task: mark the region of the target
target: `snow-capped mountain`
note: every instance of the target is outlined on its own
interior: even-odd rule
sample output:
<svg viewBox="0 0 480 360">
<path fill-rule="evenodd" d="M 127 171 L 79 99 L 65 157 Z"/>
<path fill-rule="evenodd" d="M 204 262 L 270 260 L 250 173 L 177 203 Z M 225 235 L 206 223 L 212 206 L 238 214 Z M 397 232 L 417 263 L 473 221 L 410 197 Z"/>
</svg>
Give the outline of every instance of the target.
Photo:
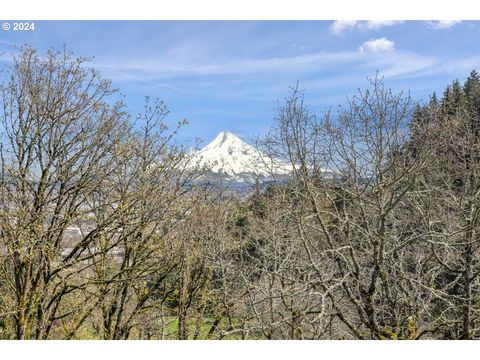
<svg viewBox="0 0 480 360">
<path fill-rule="evenodd" d="M 292 172 L 292 166 L 288 163 L 279 159 L 275 159 L 268 156 L 257 149 L 253 146 L 248 144 L 237 136 L 229 132 L 223 131 L 218 134 L 214 140 L 203 148 L 195 152 L 189 162 L 188 168 L 194 169 L 219 176 L 223 179 L 238 182 L 245 182 L 254 183 L 257 179 L 263 181 L 270 180 L 274 177 L 286 177 Z"/>
</svg>

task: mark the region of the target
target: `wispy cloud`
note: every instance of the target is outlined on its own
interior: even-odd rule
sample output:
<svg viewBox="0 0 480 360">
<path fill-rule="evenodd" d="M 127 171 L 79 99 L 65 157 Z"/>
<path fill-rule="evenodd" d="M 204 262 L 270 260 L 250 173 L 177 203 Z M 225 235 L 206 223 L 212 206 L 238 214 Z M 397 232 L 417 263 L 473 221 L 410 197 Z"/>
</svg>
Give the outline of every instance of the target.
<svg viewBox="0 0 480 360">
<path fill-rule="evenodd" d="M 457 20 L 436 20 L 432 21 L 426 21 L 427 24 L 430 28 L 435 29 L 445 29 L 450 28 L 462 22 L 463 21 Z"/>
<path fill-rule="evenodd" d="M 100 69 L 100 70 L 105 71 L 110 79 L 114 78 L 114 79 L 118 81 L 123 81 L 121 80 L 140 82 L 152 85 L 152 86 L 164 88 L 180 92 L 187 93 L 188 92 L 175 86 L 169 84 L 151 80 L 150 79 L 139 76 L 126 72 L 119 71 L 111 67 L 106 67 L 101 65 L 96 67 Z"/>
<path fill-rule="evenodd" d="M 372 30 L 377 30 L 382 28 L 397 25 L 406 22 L 402 20 L 370 20 L 366 21 L 348 20 L 338 20 L 333 22 L 330 26 L 330 30 L 336 35 L 341 35 L 348 31 L 355 30 L 365 31 Z M 456 25 L 461 23 L 463 21 L 457 20 L 431 20 L 422 22 L 430 28 L 437 30 L 450 28 Z"/>
<path fill-rule="evenodd" d="M 338 20 L 334 21 L 330 27 L 330 29 L 335 35 L 340 35 L 347 31 L 356 29 L 361 30 L 377 30 L 381 28 L 400 24 L 405 21 L 399 20 L 370 20 L 366 21 L 346 20 Z"/>
<path fill-rule="evenodd" d="M 370 40 L 362 44 L 355 51 L 335 52 L 316 52 L 298 56 L 282 57 L 274 57 L 259 59 L 248 59 L 213 63 L 203 62 L 184 63 L 180 66 L 173 61 L 169 63 L 140 59 L 123 59 L 122 62 L 103 64 L 101 69 L 110 71 L 110 76 L 116 75 L 115 80 L 119 82 L 143 82 L 180 92 L 194 94 L 207 91 L 223 98 L 228 97 L 248 96 L 256 87 L 260 92 L 267 92 L 266 87 L 274 79 L 308 79 L 310 74 L 317 74 L 323 72 L 327 74 L 338 69 L 339 65 L 343 67 L 343 71 L 334 76 L 337 80 L 342 76 L 348 77 L 355 73 L 371 74 L 378 70 L 381 74 L 390 78 L 401 77 L 414 77 L 438 66 L 442 63 L 437 57 L 421 55 L 410 51 L 396 49 L 394 41 L 384 38 Z M 238 90 L 244 83 L 248 84 L 254 82 L 246 93 Z M 283 90 L 284 84 L 281 80 L 280 85 L 276 81 L 274 87 L 280 86 Z M 230 93 L 224 89 L 235 88 L 235 92 Z M 275 94 L 278 89 L 271 88 L 271 92 Z M 241 81 L 240 86 L 236 80 Z"/>
<path fill-rule="evenodd" d="M 174 76 L 211 75 L 232 75 L 241 74 L 272 73 L 280 71 L 297 70 L 307 70 L 311 67 L 316 67 L 327 66 L 355 60 L 359 58 L 360 54 L 355 51 L 347 51 L 343 52 L 318 52 L 296 56 L 276 57 L 272 57 L 256 59 L 245 59 L 236 61 L 212 62 L 205 61 L 201 63 L 197 62 L 183 62 L 181 65 L 174 61 L 168 62 L 152 59 L 148 60 L 144 59 L 125 59 L 115 62 L 107 61 L 98 61 L 97 66 L 103 69 L 113 71 L 121 77 L 130 77 L 134 76 L 148 79 L 152 77 L 161 78 L 168 78 Z M 143 74 L 143 76 L 135 75 L 131 74 Z"/>
<path fill-rule="evenodd" d="M 386 52 L 391 51 L 395 48 L 395 44 L 394 41 L 388 40 L 388 39 L 384 37 L 376 39 L 372 39 L 363 43 L 359 48 L 360 53 L 361 52 L 372 52 L 376 53 L 381 52 Z"/>
<path fill-rule="evenodd" d="M 382 53 L 380 57 L 378 53 L 368 53 L 370 60 L 366 67 L 371 69 L 375 68 L 384 76 L 387 78 L 413 78 L 420 77 L 421 74 L 439 65 L 443 60 L 433 56 L 420 55 L 409 51 L 395 50 Z"/>
<path fill-rule="evenodd" d="M 469 73 L 473 69 L 479 69 L 478 64 L 480 64 L 480 55 L 474 55 L 458 59 L 453 59 L 449 57 L 438 59 L 433 63 L 422 71 L 417 74 L 419 76 L 430 76 L 442 74 L 450 74 L 461 73 L 465 75 Z"/>
<path fill-rule="evenodd" d="M 378 70 L 380 74 L 392 79 L 420 77 L 443 68 L 446 62 L 454 64 L 456 60 L 454 56 L 443 56 L 426 53 L 420 49 L 398 48 L 399 44 L 389 36 L 372 37 L 364 42 L 346 39 L 350 43 L 339 50 L 330 49 L 309 39 L 303 42 L 308 45 L 300 49 L 293 37 L 281 48 L 282 40 L 277 43 L 271 37 L 252 40 L 248 47 L 232 47 L 227 37 L 211 43 L 202 43 L 186 38 L 158 49 L 151 49 L 147 52 L 133 52 L 120 56 L 105 55 L 96 57 L 95 63 L 108 77 L 117 82 L 128 86 L 142 83 L 174 92 L 219 99 L 261 99 L 263 93 L 267 97 L 280 93 L 285 86 L 297 80 L 304 82 L 319 78 L 320 85 L 336 86 L 332 82 L 326 81 L 326 76 L 337 81 L 360 75 L 372 75 Z M 365 31 L 379 29 L 401 23 L 401 21 L 375 20 L 370 21 L 338 21 L 332 24 L 324 24 L 332 31 L 335 26 L 338 33 L 354 29 Z M 266 52 L 265 46 L 270 46 Z"/>
</svg>

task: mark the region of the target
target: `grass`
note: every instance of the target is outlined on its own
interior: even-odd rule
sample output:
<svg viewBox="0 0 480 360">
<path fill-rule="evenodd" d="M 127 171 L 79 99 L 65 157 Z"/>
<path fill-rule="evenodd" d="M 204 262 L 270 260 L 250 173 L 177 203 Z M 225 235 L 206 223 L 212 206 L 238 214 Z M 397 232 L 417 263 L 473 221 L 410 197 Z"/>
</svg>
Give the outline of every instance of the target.
<svg viewBox="0 0 480 360">
<path fill-rule="evenodd" d="M 215 322 L 215 318 L 205 317 L 201 318 L 189 317 L 188 340 L 198 340 L 219 339 L 221 332 L 232 331 L 227 318 L 223 318 L 217 325 L 217 329 L 211 330 Z M 178 340 L 178 318 L 171 316 L 165 316 L 162 321 L 158 320 L 152 328 L 157 328 L 152 333 L 152 340 L 160 339 L 160 334 L 164 326 L 164 340 Z M 93 340 L 100 340 L 101 338 L 91 325 L 90 323 L 85 323 L 75 334 L 74 339 Z M 244 339 L 240 331 L 231 333 L 222 337 L 225 340 L 240 340 Z M 233 329 L 241 329 L 241 320 L 233 318 Z M 130 335 L 130 339 L 138 339 L 139 335 L 138 329 L 133 328 Z M 248 337 L 248 339 L 253 339 L 253 337 Z M 209 334 L 212 330 L 212 332 L 209 338 Z"/>
</svg>

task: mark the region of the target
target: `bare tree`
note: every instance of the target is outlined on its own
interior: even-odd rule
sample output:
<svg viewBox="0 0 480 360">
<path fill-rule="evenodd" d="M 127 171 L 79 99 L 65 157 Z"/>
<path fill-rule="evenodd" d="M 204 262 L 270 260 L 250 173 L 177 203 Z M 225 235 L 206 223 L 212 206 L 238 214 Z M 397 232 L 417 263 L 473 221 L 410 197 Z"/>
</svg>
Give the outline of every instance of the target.
<svg viewBox="0 0 480 360">
<path fill-rule="evenodd" d="M 419 156 L 408 164 L 401 156 L 407 141 L 407 131 L 412 109 L 412 100 L 402 94 L 396 95 L 384 87 L 380 79 L 372 79 L 371 88 L 352 98 L 347 108 L 341 110 L 336 118 L 327 113 L 319 118 L 303 104 L 303 94 L 295 87 L 286 102 L 279 110 L 275 131 L 270 134 L 265 144 L 271 153 L 281 154 L 291 162 L 293 168 L 292 203 L 291 215 L 292 223 L 298 230 L 298 237 L 305 251 L 305 259 L 315 273 L 311 285 L 322 290 L 321 295 L 329 300 L 331 312 L 339 323 L 330 325 L 330 336 L 364 338 L 416 337 L 418 333 L 416 320 L 422 308 L 422 298 L 411 299 L 409 295 L 412 286 L 417 290 L 421 285 L 414 285 L 415 271 L 406 269 L 406 263 L 397 264 L 399 259 L 411 256 L 418 239 L 415 233 L 405 228 L 403 206 L 417 178 L 427 163 L 428 156 Z"/>
<path fill-rule="evenodd" d="M 6 69 L 1 89 L 2 148 L 1 153 L 1 206 L 0 237 L 3 296 L 1 312 L 6 324 L 4 336 L 22 339 L 48 337 L 55 324 L 68 318 L 76 328 L 85 317 L 76 315 L 90 312 L 95 303 L 81 308 L 61 306 L 66 298 L 82 297 L 87 285 L 78 274 L 88 269 L 87 261 L 94 256 L 87 249 L 112 223 L 114 216 L 105 217 L 102 221 L 96 221 L 80 240 L 65 251 L 63 237 L 68 228 L 84 222 L 92 211 L 99 210 L 88 205 L 87 200 L 104 185 L 104 179 L 115 170 L 114 151 L 127 130 L 122 102 L 111 102 L 113 91 L 108 81 L 101 79 L 96 71 L 84 67 L 85 58 L 76 58 L 65 50 L 59 52 L 51 51 L 43 58 L 36 50 L 27 47 L 22 49 L 11 66 Z"/>
<path fill-rule="evenodd" d="M 148 98 L 143 113 L 137 117 L 136 125 L 138 129 L 134 129 L 117 150 L 116 159 L 118 166 L 101 191 L 92 198 L 93 203 L 109 204 L 113 198 L 115 201 L 109 209 L 100 208 L 94 218 L 103 218 L 110 213 L 118 213 L 115 229 L 103 235 L 95 245 L 99 251 L 99 259 L 92 266 L 94 273 L 94 283 L 98 285 L 97 295 L 101 301 L 101 334 L 104 339 L 127 339 L 135 327 L 137 332 L 146 327 L 147 323 L 157 321 L 156 307 L 161 304 L 172 290 L 165 288 L 167 276 L 179 266 L 180 261 L 176 255 L 178 248 L 172 235 L 190 205 L 184 202 L 190 188 L 188 184 L 192 175 L 185 172 L 186 156 L 182 148 L 177 147 L 171 142 L 179 128 L 170 133 L 163 122 L 168 113 L 164 104 L 158 101 L 151 105 Z M 150 313 L 149 321 L 144 320 L 146 311 Z M 184 121 L 177 125 L 182 126 Z"/>
</svg>

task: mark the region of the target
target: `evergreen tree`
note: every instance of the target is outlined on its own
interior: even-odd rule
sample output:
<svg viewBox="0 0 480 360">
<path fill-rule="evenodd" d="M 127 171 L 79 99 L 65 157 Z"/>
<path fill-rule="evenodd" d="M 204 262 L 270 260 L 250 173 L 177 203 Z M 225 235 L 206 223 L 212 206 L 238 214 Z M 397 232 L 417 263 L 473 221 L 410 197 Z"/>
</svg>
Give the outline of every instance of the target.
<svg viewBox="0 0 480 360">
<path fill-rule="evenodd" d="M 466 99 L 465 94 L 463 88 L 460 83 L 459 80 L 455 80 L 452 84 L 452 92 L 455 105 L 457 110 L 463 107 L 466 103 Z"/>
<path fill-rule="evenodd" d="M 471 122 L 472 128 L 477 138 L 480 136 L 480 75 L 473 69 L 469 76 L 464 85 L 464 90 L 466 101 L 466 112 L 467 112 Z"/>
<path fill-rule="evenodd" d="M 444 114 L 446 114 L 453 115 L 455 106 L 454 102 L 454 98 L 452 90 L 451 85 L 448 85 L 444 91 L 442 101 L 442 110 Z"/>
<path fill-rule="evenodd" d="M 478 111 L 480 108 L 480 75 L 475 71 L 477 70 L 472 70 L 464 85 L 464 91 L 468 107 L 474 108 Z"/>
<path fill-rule="evenodd" d="M 452 116 L 456 115 L 458 111 L 464 107 L 466 103 L 466 99 L 464 91 L 459 81 L 455 80 L 445 89 L 444 94 L 442 101 L 442 105 L 443 113 L 448 116 Z"/>
<path fill-rule="evenodd" d="M 430 98 L 429 107 L 433 110 L 437 109 L 439 106 L 439 104 L 440 106 L 435 90 Z"/>
</svg>

